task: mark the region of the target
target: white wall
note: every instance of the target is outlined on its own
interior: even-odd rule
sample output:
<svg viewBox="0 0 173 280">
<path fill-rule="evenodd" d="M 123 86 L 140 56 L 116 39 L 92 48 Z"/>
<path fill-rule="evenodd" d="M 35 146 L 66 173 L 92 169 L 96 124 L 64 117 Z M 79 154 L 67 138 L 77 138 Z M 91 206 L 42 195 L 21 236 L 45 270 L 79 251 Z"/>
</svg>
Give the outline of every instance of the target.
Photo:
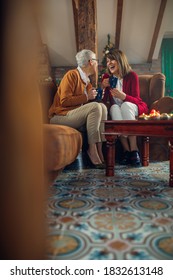
<svg viewBox="0 0 173 280">
<path fill-rule="evenodd" d="M 120 49 L 123 49 L 129 59 L 129 63 L 145 63 L 147 60 L 150 47 L 156 21 L 159 8 L 160 1 L 156 0 L 147 0 L 143 1 L 135 0 L 125 0 L 124 3 L 123 17 L 122 28 L 122 34 L 120 46 Z"/>
<path fill-rule="evenodd" d="M 102 0 L 97 0 L 97 20 L 98 40 L 98 51 L 99 59 L 102 60 L 103 50 L 107 43 L 107 35 L 110 34 L 111 36 L 111 42 L 115 43 L 115 34 L 116 20 L 117 8 L 116 10 L 117 5 L 117 1 L 113 0 L 106 0 L 108 1 Z"/>
<path fill-rule="evenodd" d="M 76 46 L 75 39 L 74 22 L 73 18 L 72 1 L 70 0 L 42 0 L 42 17 L 40 21 L 41 33 L 43 42 L 47 44 L 50 56 L 51 64 L 53 66 L 70 65 L 74 65 L 75 63 Z"/>
<path fill-rule="evenodd" d="M 167 4 L 165 10 L 164 17 L 162 22 L 162 26 L 161 26 L 157 43 L 153 56 L 153 59 L 157 59 L 159 54 L 162 41 L 162 40 L 164 37 L 173 38 L 173 0 L 167 0 Z"/>
<path fill-rule="evenodd" d="M 43 41 L 48 45 L 49 52 L 52 66 L 71 66 L 76 65 L 75 59 L 76 49 L 72 1 L 70 0 L 42 0 L 42 14 L 40 22 L 41 33 Z M 148 62 L 147 60 L 158 14 L 161 0 L 124 0 L 122 21 L 120 43 L 120 47 L 126 54 L 129 60 L 129 62 L 135 64 Z M 115 38 L 117 6 L 117 0 L 97 0 L 97 11 L 98 33 L 98 55 L 100 60 L 102 60 L 102 52 L 107 42 L 107 34 L 111 34 L 111 41 L 114 42 Z M 160 49 L 162 39 L 165 34 L 173 34 L 173 0 L 168 0 L 166 8 L 155 51 L 152 59 L 157 59 Z"/>
</svg>

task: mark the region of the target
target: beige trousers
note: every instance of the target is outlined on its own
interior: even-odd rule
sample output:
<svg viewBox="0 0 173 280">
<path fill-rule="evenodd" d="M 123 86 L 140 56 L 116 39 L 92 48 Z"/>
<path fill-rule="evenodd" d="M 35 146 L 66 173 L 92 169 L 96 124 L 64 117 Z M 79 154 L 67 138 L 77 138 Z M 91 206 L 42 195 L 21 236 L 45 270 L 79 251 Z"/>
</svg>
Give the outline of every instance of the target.
<svg viewBox="0 0 173 280">
<path fill-rule="evenodd" d="M 104 123 L 102 123 L 103 120 L 107 120 L 107 109 L 105 105 L 101 103 L 94 102 L 90 102 L 75 109 L 68 112 L 66 116 L 59 115 L 55 115 L 50 119 L 50 123 L 53 124 L 67 125 L 73 128 L 78 129 L 82 126 L 86 124 L 87 133 L 88 137 L 88 144 L 92 144 L 100 142 L 105 141 L 105 138 L 103 134 L 102 136 L 102 132 L 104 132 Z"/>
</svg>

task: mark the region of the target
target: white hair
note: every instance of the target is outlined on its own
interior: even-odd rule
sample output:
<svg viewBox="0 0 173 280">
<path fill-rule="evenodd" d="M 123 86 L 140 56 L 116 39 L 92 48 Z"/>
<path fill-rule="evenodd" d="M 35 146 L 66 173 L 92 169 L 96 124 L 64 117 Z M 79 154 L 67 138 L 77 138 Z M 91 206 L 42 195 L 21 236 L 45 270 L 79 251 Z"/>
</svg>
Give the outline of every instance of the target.
<svg viewBox="0 0 173 280">
<path fill-rule="evenodd" d="M 88 61 L 96 56 L 95 53 L 90 50 L 84 49 L 80 51 L 76 54 L 76 60 L 79 67 L 84 67 L 88 65 Z"/>
</svg>

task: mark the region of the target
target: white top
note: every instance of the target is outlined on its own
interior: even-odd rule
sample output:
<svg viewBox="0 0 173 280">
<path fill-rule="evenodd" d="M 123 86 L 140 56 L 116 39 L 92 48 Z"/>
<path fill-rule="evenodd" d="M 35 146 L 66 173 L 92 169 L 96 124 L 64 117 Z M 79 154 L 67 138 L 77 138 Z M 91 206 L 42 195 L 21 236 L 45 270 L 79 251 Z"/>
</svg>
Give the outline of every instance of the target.
<svg viewBox="0 0 173 280">
<path fill-rule="evenodd" d="M 77 68 L 77 69 L 79 72 L 81 78 L 85 84 L 84 93 L 87 94 L 86 88 L 88 84 L 89 82 L 90 84 L 90 79 L 88 77 L 83 71 L 79 65 Z"/>
<path fill-rule="evenodd" d="M 123 85 L 123 79 L 118 79 L 117 82 L 116 88 L 121 91 L 122 91 Z M 115 102 L 118 106 L 122 106 L 121 105 L 123 102 L 121 99 L 114 97 L 113 98 Z"/>
</svg>

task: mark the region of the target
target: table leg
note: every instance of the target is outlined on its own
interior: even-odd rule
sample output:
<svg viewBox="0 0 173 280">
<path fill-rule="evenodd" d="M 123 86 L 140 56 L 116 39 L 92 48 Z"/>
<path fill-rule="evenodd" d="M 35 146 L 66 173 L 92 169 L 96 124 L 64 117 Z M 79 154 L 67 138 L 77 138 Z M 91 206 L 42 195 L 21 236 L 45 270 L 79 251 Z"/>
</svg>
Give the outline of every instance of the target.
<svg viewBox="0 0 173 280">
<path fill-rule="evenodd" d="M 143 144 L 142 147 L 142 165 L 144 166 L 148 166 L 149 164 L 149 137 L 143 136 L 145 137 L 142 137 Z"/>
<path fill-rule="evenodd" d="M 170 187 L 173 187 L 173 138 L 171 138 L 170 141 L 170 178 L 169 183 Z"/>
<path fill-rule="evenodd" d="M 112 136 L 114 135 L 105 135 L 106 141 L 107 141 L 106 144 L 106 176 L 114 176 L 114 172 L 115 158 L 115 138 L 117 138 L 117 136 L 116 135 Z"/>
</svg>

